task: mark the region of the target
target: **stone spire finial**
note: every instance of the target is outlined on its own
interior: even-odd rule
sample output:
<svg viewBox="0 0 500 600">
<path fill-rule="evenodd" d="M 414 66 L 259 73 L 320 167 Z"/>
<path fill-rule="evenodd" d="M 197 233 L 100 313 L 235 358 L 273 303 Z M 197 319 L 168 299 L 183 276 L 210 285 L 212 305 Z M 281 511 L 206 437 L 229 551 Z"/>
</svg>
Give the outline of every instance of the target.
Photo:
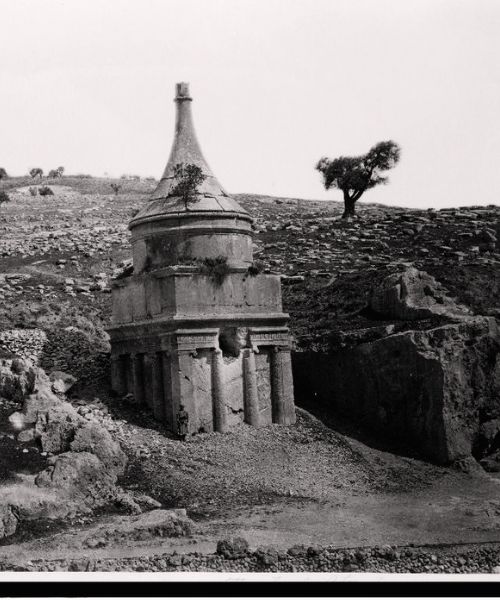
<svg viewBox="0 0 500 600">
<path fill-rule="evenodd" d="M 151 199 L 170 197 L 170 191 L 174 185 L 174 169 L 177 164 L 193 164 L 199 167 L 206 178 L 199 188 L 201 194 L 207 193 L 215 196 L 222 195 L 227 195 L 213 174 L 203 155 L 197 139 L 192 119 L 191 105 L 192 99 L 189 92 L 189 84 L 185 82 L 176 83 L 176 95 L 175 100 L 177 107 L 174 139 L 169 159 L 161 180 Z"/>
<path fill-rule="evenodd" d="M 185 100 L 192 101 L 192 97 L 190 97 L 189 90 L 189 83 L 183 82 L 181 82 L 176 84 L 176 89 L 177 93 L 176 96 L 175 101 L 183 101 Z"/>
</svg>

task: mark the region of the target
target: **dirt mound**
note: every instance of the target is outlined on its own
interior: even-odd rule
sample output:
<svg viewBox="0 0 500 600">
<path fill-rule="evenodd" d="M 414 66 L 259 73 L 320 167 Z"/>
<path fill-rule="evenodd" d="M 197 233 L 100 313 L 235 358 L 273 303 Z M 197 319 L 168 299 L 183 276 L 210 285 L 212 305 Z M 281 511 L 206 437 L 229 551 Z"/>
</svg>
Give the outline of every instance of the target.
<svg viewBox="0 0 500 600">
<path fill-rule="evenodd" d="M 225 434 L 212 433 L 195 436 L 185 443 L 165 438 L 161 433 L 148 429 L 127 425 L 119 436 L 130 460 L 129 476 L 131 481 L 140 483 L 140 488 L 167 506 L 181 506 L 198 511 L 220 511 L 244 505 L 299 498 L 321 500 L 335 498 L 338 492 L 347 490 L 357 494 L 366 494 L 381 490 L 399 490 L 424 485 L 436 476 L 435 468 L 413 461 L 397 461 L 388 468 L 386 459 L 377 460 L 371 455 L 365 455 L 347 438 L 329 429 L 307 412 L 298 408 L 296 425 L 288 427 L 273 425 L 258 429 L 245 425 Z"/>
</svg>

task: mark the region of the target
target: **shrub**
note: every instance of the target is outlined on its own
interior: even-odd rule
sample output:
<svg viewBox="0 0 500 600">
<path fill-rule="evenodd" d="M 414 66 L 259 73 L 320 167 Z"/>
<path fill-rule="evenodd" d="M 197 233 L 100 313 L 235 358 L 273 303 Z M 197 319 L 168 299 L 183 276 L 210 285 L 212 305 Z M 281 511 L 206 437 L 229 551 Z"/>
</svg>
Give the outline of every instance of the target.
<svg viewBox="0 0 500 600">
<path fill-rule="evenodd" d="M 121 188 L 121 185 L 117 183 L 113 183 L 112 182 L 111 187 L 114 192 L 116 196 Z"/>
<path fill-rule="evenodd" d="M 46 186 L 41 186 L 38 190 L 39 194 L 42 196 L 49 196 L 54 195 L 54 193 L 50 187 Z"/>
<path fill-rule="evenodd" d="M 200 273 L 204 274 L 210 277 L 217 285 L 221 285 L 228 274 L 230 270 L 227 261 L 227 257 L 220 255 L 214 258 L 210 258 L 198 259 L 198 262 Z"/>
<path fill-rule="evenodd" d="M 38 193 L 38 188 L 35 186 L 30 186 L 28 189 L 31 196 L 36 196 Z"/>
<path fill-rule="evenodd" d="M 61 178 L 64 171 L 64 167 L 58 167 L 57 169 L 53 169 L 49 171 L 48 176 L 50 178 Z"/>
<path fill-rule="evenodd" d="M 2 204 L 10 201 L 10 198 L 8 194 L 4 191 L 0 191 L 0 205 Z"/>
<path fill-rule="evenodd" d="M 0 180 L 8 178 L 8 175 L 5 169 L 4 168 L 0 168 Z"/>
<path fill-rule="evenodd" d="M 255 276 L 264 271 L 265 265 L 262 261 L 258 260 L 255 260 L 248 268 L 248 272 L 251 276 Z"/>
</svg>

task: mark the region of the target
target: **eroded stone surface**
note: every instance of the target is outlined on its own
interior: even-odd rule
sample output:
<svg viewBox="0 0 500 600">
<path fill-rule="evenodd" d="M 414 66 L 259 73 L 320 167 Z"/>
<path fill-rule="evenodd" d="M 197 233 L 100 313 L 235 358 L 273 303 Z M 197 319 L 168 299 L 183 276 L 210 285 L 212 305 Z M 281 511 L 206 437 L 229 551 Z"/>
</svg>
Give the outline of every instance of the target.
<svg viewBox="0 0 500 600">
<path fill-rule="evenodd" d="M 415 320 L 429 318 L 437 315 L 455 318 L 470 315 L 470 310 L 465 307 L 454 302 L 447 294 L 447 290 L 428 274 L 413 267 L 411 267 L 402 272 L 393 274 L 385 279 L 382 284 L 373 290 L 370 305 L 373 310 L 384 317 L 403 320 Z"/>
</svg>

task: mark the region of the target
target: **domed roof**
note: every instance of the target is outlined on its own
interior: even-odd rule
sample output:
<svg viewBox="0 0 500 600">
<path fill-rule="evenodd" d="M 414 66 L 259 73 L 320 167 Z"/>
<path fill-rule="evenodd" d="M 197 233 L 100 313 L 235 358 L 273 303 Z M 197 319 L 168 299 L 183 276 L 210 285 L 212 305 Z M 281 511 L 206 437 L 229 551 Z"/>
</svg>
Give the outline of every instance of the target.
<svg viewBox="0 0 500 600">
<path fill-rule="evenodd" d="M 253 221 L 248 212 L 244 209 L 231 197 L 227 193 L 213 174 L 202 153 L 196 137 L 192 120 L 191 107 L 192 99 L 189 94 L 189 87 L 187 83 L 178 83 L 176 87 L 177 93 L 175 100 L 177 109 L 174 140 L 169 159 L 161 179 L 158 185 L 151 195 L 148 202 L 143 206 L 130 222 L 131 228 L 145 221 L 156 220 L 163 218 L 179 218 L 210 213 L 215 213 L 219 216 L 238 217 L 248 221 Z M 193 164 L 199 167 L 205 178 L 197 187 L 195 197 L 186 206 L 181 196 L 176 194 L 174 189 L 177 183 L 175 177 L 175 167 L 180 164 L 186 165 Z"/>
</svg>

